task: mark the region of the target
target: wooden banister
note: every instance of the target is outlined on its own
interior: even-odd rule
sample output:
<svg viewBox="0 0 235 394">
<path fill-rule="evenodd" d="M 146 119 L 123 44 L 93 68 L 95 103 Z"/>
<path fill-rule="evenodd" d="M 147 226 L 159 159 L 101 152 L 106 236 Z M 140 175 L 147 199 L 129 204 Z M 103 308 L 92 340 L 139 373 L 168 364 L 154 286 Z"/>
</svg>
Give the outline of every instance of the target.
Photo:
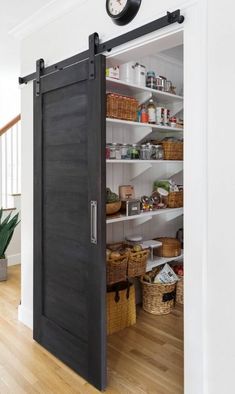
<svg viewBox="0 0 235 394">
<path fill-rule="evenodd" d="M 19 114 L 4 126 L 1 128 L 0 129 L 0 136 L 1 136 L 10 129 L 17 123 L 21 120 L 21 114 Z"/>
</svg>

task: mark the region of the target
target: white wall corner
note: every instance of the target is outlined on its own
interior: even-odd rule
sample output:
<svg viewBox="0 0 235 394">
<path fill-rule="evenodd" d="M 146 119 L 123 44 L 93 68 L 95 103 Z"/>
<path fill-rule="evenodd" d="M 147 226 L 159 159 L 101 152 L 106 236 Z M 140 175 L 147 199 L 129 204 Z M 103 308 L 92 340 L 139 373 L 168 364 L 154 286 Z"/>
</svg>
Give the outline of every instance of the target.
<svg viewBox="0 0 235 394">
<path fill-rule="evenodd" d="M 31 329 L 33 329 L 33 312 L 30 310 L 24 307 L 23 305 L 19 305 L 18 308 L 18 320 L 25 325 Z"/>
<path fill-rule="evenodd" d="M 11 30 L 10 29 L 9 34 L 15 37 L 16 39 L 21 40 L 46 25 L 68 12 L 74 7 L 79 6 L 88 1 L 89 0 L 51 0 L 49 3 L 42 7 L 36 12 Z"/>
</svg>

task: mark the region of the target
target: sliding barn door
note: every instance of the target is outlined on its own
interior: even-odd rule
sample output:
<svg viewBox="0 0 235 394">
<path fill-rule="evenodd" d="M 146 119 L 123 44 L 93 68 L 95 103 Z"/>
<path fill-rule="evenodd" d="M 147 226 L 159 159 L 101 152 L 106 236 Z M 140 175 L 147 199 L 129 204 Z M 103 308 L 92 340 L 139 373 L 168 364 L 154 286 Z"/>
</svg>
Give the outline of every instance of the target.
<svg viewBox="0 0 235 394">
<path fill-rule="evenodd" d="M 99 389 L 104 389 L 106 384 L 106 317 L 105 296 L 106 292 L 105 257 L 106 231 L 105 214 L 105 58 L 100 55 L 95 58 L 95 79 L 89 79 L 89 65 L 87 60 L 41 78 L 39 96 L 36 95 L 36 82 L 34 92 L 34 339 L 87 380 Z"/>
</svg>

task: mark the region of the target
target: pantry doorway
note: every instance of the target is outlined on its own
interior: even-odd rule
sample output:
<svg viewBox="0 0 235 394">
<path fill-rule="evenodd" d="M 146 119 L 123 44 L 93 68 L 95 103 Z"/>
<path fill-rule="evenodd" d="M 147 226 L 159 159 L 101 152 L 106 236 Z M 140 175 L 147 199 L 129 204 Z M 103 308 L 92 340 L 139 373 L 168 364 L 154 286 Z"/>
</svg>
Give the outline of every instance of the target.
<svg viewBox="0 0 235 394">
<path fill-rule="evenodd" d="M 153 302 L 154 290 L 148 289 L 149 285 L 143 282 L 152 280 L 148 277 L 142 279 L 142 285 L 136 278 L 130 280 L 135 290 L 136 314 L 133 318 L 133 293 L 129 290 L 116 288 L 111 286 L 107 298 L 110 323 L 109 329 L 115 333 L 108 336 L 108 380 L 124 388 L 132 386 L 134 379 L 137 390 L 151 391 L 153 387 L 163 393 L 181 393 L 193 385 L 202 393 L 204 360 L 203 356 L 204 336 L 201 323 L 204 312 L 203 304 L 205 268 L 205 203 L 200 196 L 196 199 L 197 182 L 204 187 L 206 183 L 206 152 L 205 123 L 206 117 L 203 94 L 205 88 L 198 92 L 198 79 L 196 71 L 200 69 L 205 72 L 205 49 L 197 42 L 192 52 L 191 42 L 192 32 L 196 30 L 196 22 L 194 17 L 192 23 L 185 26 L 172 26 L 131 43 L 107 56 L 107 67 L 118 67 L 125 79 L 124 84 L 107 77 L 106 92 L 134 97 L 148 111 L 149 100 L 153 98 L 157 116 L 157 103 L 163 108 L 169 109 L 173 118 L 164 125 L 164 120 L 157 125 L 136 127 L 127 122 L 111 119 L 108 114 L 106 140 L 107 144 L 133 145 L 140 144 L 140 154 L 146 143 L 164 140 L 170 142 L 183 141 L 183 157 L 169 157 L 162 163 L 139 162 L 134 163 L 131 158 L 107 159 L 107 174 L 106 181 L 109 192 L 117 194 L 133 191 L 133 198 L 146 196 L 150 197 L 158 181 L 170 180 L 182 190 L 183 185 L 184 203 L 175 200 L 170 211 L 159 214 L 148 212 L 149 216 L 119 219 L 113 215 L 107 222 L 107 251 L 111 262 L 123 257 L 126 246 L 149 244 L 154 248 L 154 241 L 166 241 L 166 252 L 153 250 L 148 258 L 146 271 L 155 271 L 155 277 L 166 262 L 180 277 L 176 290 L 178 303 L 165 316 L 165 300 L 169 300 L 174 292 L 173 287 L 165 291 L 166 295 L 162 305 Z M 176 86 L 175 97 L 153 94 L 145 89 L 139 89 L 128 67 L 138 65 L 145 66 L 148 73 L 166 77 Z M 129 296 L 128 303 L 128 317 L 125 323 L 120 319 L 112 312 L 117 304 L 117 293 L 121 304 L 126 304 L 127 292 Z M 174 251 L 177 244 L 175 238 L 180 241 L 182 250 Z M 189 16 L 200 10 L 195 6 L 188 12 Z M 124 330 L 120 331 L 118 325 L 128 324 Z M 167 246 L 172 249 L 168 256 Z M 121 305 L 123 312 L 126 306 Z M 199 119 L 198 110 L 202 114 Z"/>
</svg>

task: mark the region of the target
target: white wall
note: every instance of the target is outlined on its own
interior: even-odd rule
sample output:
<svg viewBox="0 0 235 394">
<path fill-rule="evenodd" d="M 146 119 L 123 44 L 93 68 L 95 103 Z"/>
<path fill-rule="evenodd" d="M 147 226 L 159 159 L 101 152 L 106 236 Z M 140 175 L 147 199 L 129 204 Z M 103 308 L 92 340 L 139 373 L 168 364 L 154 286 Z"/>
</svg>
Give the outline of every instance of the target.
<svg viewBox="0 0 235 394">
<path fill-rule="evenodd" d="M 208 373 L 210 394 L 230 394 L 234 392 L 235 342 L 234 293 L 233 279 L 235 275 L 234 252 L 234 236 L 235 210 L 233 202 L 229 197 L 234 195 L 235 190 L 234 161 L 234 145 L 235 139 L 233 123 L 234 104 L 233 93 L 235 85 L 235 70 L 234 39 L 235 35 L 234 14 L 235 7 L 233 0 L 225 0 L 216 8 L 213 0 L 209 0 L 208 21 L 208 141 L 208 172 L 209 176 L 208 189 L 208 282 L 207 292 L 208 298 L 207 318 L 208 328 Z M 224 83 L 217 85 L 218 77 L 221 73 L 227 77 Z"/>
<path fill-rule="evenodd" d="M 209 6 L 208 42 L 205 26 L 207 16 L 206 7 L 207 1 L 184 1 L 183 4 L 199 4 L 195 11 L 194 7 L 185 8 L 186 19 L 185 24 L 185 81 L 186 115 L 185 122 L 188 127 L 185 134 L 186 156 L 185 186 L 186 192 L 185 220 L 186 236 L 186 297 L 185 314 L 186 394 L 229 394 L 233 392 L 232 378 L 235 354 L 234 350 L 235 340 L 232 318 L 233 310 L 233 285 L 226 280 L 221 282 L 221 267 L 226 268 L 232 277 L 234 264 L 232 255 L 234 212 L 232 201 L 227 207 L 222 204 L 231 200 L 232 192 L 235 188 L 232 160 L 233 154 L 233 130 L 230 126 L 232 111 L 232 97 L 235 63 L 232 55 L 234 31 L 231 31 L 233 10 L 232 1 L 225 0 L 221 10 L 221 1 L 208 0 Z M 83 0 L 80 7 L 75 7 L 44 27 L 41 26 L 39 34 L 30 28 L 30 35 L 22 40 L 22 54 L 21 75 L 35 71 L 35 60 L 42 57 L 48 65 L 87 49 L 88 35 L 95 31 L 99 32 L 101 39 L 105 40 L 157 18 L 167 11 L 183 7 L 179 0 L 152 0 L 142 1 L 141 9 L 134 22 L 122 29 L 112 24 L 105 13 L 103 0 Z M 32 109 L 32 83 L 22 88 L 22 135 L 23 156 L 22 170 L 23 176 L 22 193 L 22 303 L 19 313 L 20 319 L 32 327 L 33 296 L 32 281 L 33 268 L 32 223 L 33 206 L 32 139 L 33 122 Z M 208 118 L 208 139 L 207 136 L 207 103 L 209 107 Z M 206 89 L 207 83 L 207 72 L 209 76 L 208 85 L 208 102 Z M 208 169 L 206 159 L 207 154 L 206 140 L 208 144 Z M 205 62 L 208 47 L 208 68 Z M 209 198 L 207 202 L 207 185 Z M 95 11 L 90 13 L 94 6 Z"/>
</svg>

